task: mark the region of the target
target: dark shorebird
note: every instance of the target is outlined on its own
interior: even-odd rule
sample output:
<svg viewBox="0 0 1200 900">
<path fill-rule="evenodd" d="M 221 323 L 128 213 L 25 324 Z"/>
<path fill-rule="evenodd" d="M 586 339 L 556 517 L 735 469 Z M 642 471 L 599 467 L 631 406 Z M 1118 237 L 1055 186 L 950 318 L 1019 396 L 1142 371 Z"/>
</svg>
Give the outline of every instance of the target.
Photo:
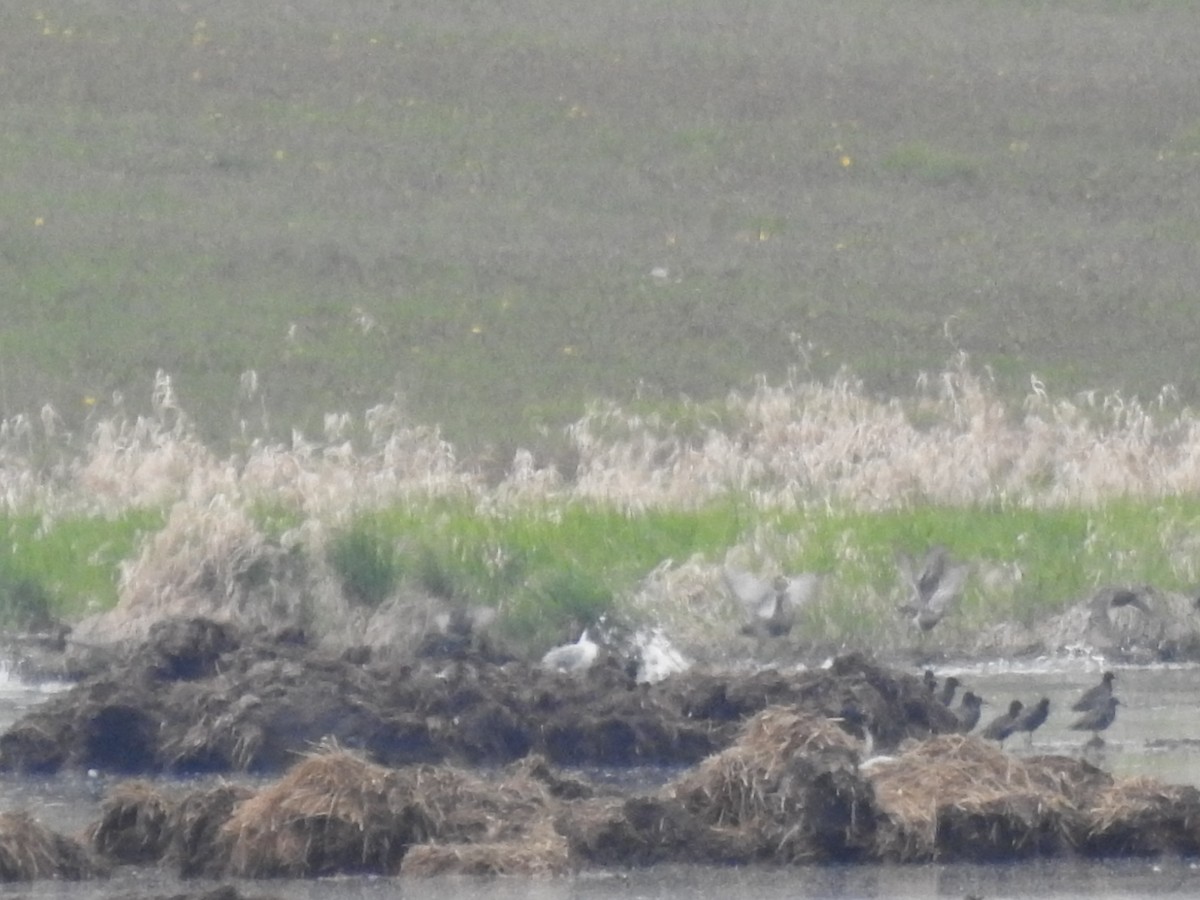
<svg viewBox="0 0 1200 900">
<path fill-rule="evenodd" d="M 1085 712 L 1104 705 L 1113 693 L 1112 684 L 1116 676 L 1112 671 L 1105 671 L 1102 676 L 1101 683 L 1085 691 L 1071 707 L 1072 711 Z"/>
<path fill-rule="evenodd" d="M 967 691 L 962 696 L 959 707 L 954 711 L 959 721 L 959 732 L 968 733 L 976 727 L 981 716 L 981 708 L 984 701 L 971 691 Z"/>
<path fill-rule="evenodd" d="M 1008 712 L 993 719 L 984 729 L 981 736 L 985 739 L 998 741 L 1002 747 L 1004 742 L 1015 730 L 1017 721 L 1023 709 L 1023 703 L 1019 700 L 1012 700 Z"/>
<path fill-rule="evenodd" d="M 955 676 L 948 676 L 943 682 L 940 692 L 938 694 L 938 700 L 943 705 L 949 707 L 953 701 L 957 689 L 960 685 L 960 681 Z"/>
<path fill-rule="evenodd" d="M 1076 721 L 1069 726 L 1070 730 L 1091 731 L 1095 740 L 1100 740 L 1099 732 L 1108 728 L 1115 719 L 1116 709 L 1120 702 L 1118 698 L 1109 696 L 1103 705 L 1098 705 L 1090 709 Z"/>
<path fill-rule="evenodd" d="M 930 694 L 935 694 L 938 688 L 938 684 L 936 676 L 932 669 L 925 669 L 922 678 L 923 684 Z"/>
<path fill-rule="evenodd" d="M 1026 731 L 1030 745 L 1032 742 L 1032 733 L 1044 723 L 1048 717 L 1050 702 L 1048 698 L 1042 697 L 1034 707 L 1024 709 L 1014 723 L 1013 733 Z"/>
<path fill-rule="evenodd" d="M 935 627 L 950 609 L 962 596 L 969 573 L 969 565 L 951 565 L 948 550 L 939 545 L 927 551 L 919 569 L 913 557 L 904 552 L 897 553 L 897 563 L 902 579 L 910 590 L 910 599 L 899 607 L 899 611 L 907 616 L 911 616 L 913 624 L 923 633 Z"/>
<path fill-rule="evenodd" d="M 797 613 L 817 596 L 820 585 L 820 575 L 805 573 L 792 577 L 779 576 L 773 579 L 764 579 L 748 572 L 727 568 L 722 573 L 725 584 L 744 610 L 748 620 L 742 628 L 742 634 L 777 637 L 788 634 L 792 629 Z"/>
</svg>

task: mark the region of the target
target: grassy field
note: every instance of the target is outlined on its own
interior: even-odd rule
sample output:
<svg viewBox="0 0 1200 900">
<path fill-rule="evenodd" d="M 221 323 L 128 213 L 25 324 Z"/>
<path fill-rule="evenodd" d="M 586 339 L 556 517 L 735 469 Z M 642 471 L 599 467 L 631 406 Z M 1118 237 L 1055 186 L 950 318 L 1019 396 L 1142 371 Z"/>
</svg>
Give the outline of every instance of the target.
<svg viewBox="0 0 1200 900">
<path fill-rule="evenodd" d="M 646 409 L 675 409 L 683 395 L 702 402 L 795 368 L 823 380 L 845 364 L 873 390 L 906 394 L 921 371 L 940 371 L 960 349 L 1022 395 L 1033 372 L 1059 394 L 1090 388 L 1149 396 L 1169 382 L 1191 401 L 1200 396 L 1195 320 L 1200 253 L 1200 22 L 1189 3 L 984 0 L 826 3 L 814 0 L 611 2 L 578 8 L 547 1 L 377 4 L 361 0 L 182 4 L 13 0 L 0 11 L 3 134 L 0 138 L 0 414 L 33 413 L 50 401 L 68 425 L 108 413 L 113 391 L 142 412 L 161 368 L 208 441 L 319 432 L 323 416 L 396 400 L 413 422 L 440 424 L 463 456 L 506 466 L 516 445 L 546 445 L 597 396 Z"/>
<path fill-rule="evenodd" d="M 1200 463 L 1197 305 L 1200 262 L 1200 21 L 1190 3 L 963 0 L 601 3 L 573 9 L 548 0 L 467 3 L 140 3 L 13 0 L 0 9 L 0 426 L 0 615 L 46 606 L 64 615 L 167 598 L 252 597 L 283 584 L 306 604 L 334 593 L 366 609 L 410 590 L 500 608 L 507 629 L 534 649 L 607 612 L 664 623 L 698 646 L 733 628 L 718 574 L 723 563 L 827 573 L 826 591 L 804 631 L 815 640 L 881 646 L 908 639 L 896 629 L 894 552 L 940 541 L 976 567 L 962 610 L 940 630 L 960 639 L 998 620 L 1034 621 L 1108 582 L 1150 581 L 1167 590 L 1195 586 Z"/>
</svg>

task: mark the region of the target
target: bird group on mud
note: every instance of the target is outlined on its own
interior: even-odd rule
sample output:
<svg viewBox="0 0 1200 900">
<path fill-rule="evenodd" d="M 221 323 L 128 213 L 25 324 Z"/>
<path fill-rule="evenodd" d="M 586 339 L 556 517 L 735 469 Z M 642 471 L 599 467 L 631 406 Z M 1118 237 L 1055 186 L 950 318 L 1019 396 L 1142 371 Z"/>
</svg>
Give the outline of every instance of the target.
<svg viewBox="0 0 1200 900">
<path fill-rule="evenodd" d="M 1067 726 L 1070 730 L 1092 732 L 1092 743 L 1104 743 L 1099 734 L 1113 724 L 1120 701 L 1113 693 L 1114 672 L 1106 671 L 1098 684 L 1084 692 L 1071 706 L 1071 711 L 1082 714 Z M 1005 712 L 990 720 L 979 733 L 982 738 L 996 741 L 1002 746 L 1009 737 L 1022 732 L 1026 734 L 1028 743 L 1032 744 L 1033 735 L 1049 718 L 1051 704 L 1049 698 L 1043 697 L 1030 707 L 1018 699 L 1013 699 Z M 986 702 L 969 690 L 964 693 L 957 708 L 953 706 L 953 699 L 961 683 L 956 676 L 948 676 L 939 684 L 934 671 L 926 669 L 922 679 L 926 689 L 944 705 L 951 708 L 958 719 L 960 733 L 970 733 L 980 722 L 981 708 Z"/>
</svg>

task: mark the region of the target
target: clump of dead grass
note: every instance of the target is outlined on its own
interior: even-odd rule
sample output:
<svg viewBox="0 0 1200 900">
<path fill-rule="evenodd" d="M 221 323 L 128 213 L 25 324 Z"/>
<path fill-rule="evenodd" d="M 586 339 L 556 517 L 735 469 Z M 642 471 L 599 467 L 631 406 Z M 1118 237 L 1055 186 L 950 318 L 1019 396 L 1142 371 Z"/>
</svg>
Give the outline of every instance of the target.
<svg viewBox="0 0 1200 900">
<path fill-rule="evenodd" d="M 707 759 L 672 785 L 669 794 L 710 826 L 740 830 L 752 837 L 762 856 L 778 862 L 857 858 L 867 849 L 875 820 L 870 785 L 857 773 L 859 743 L 828 718 L 772 706 L 750 720 L 733 746 Z"/>
<path fill-rule="evenodd" d="M 95 877 L 103 873 L 103 869 L 89 854 L 83 845 L 47 828 L 25 811 L 0 813 L 0 882 L 29 881 L 49 878 L 74 881 Z"/>
<path fill-rule="evenodd" d="M 121 782 L 105 797 L 100 810 L 100 818 L 85 830 L 85 841 L 97 853 L 120 864 L 142 864 L 156 861 L 161 858 L 171 840 L 170 824 L 176 810 L 176 800 L 150 783 L 142 780 Z"/>
<path fill-rule="evenodd" d="M 572 869 L 568 841 L 548 825 L 537 829 L 519 840 L 458 844 L 430 843 L 411 847 L 401 863 L 400 874 L 418 877 L 445 875 L 546 877 L 566 874 Z"/>
<path fill-rule="evenodd" d="M 942 858 L 990 860 L 1058 852 L 1073 845 L 1080 831 L 1081 815 L 1069 798 L 1019 759 L 971 736 L 941 735 L 917 743 L 896 758 L 874 763 L 868 771 L 880 813 L 877 841 L 878 856 L 899 861 L 924 861 Z"/>
<path fill-rule="evenodd" d="M 1119 780 L 1100 792 L 1086 811 L 1086 852 L 1099 856 L 1130 855 L 1147 856 L 1168 853 L 1194 856 L 1200 852 L 1200 791 L 1191 786 L 1170 785 L 1149 777 L 1133 777 Z"/>
<path fill-rule="evenodd" d="M 536 825 L 546 823 L 551 799 L 544 785 L 519 773 L 494 783 L 451 767 L 422 766 L 393 770 L 370 763 L 358 756 L 333 746 L 306 756 L 279 781 L 241 803 L 220 830 L 227 847 L 227 873 L 243 877 L 308 877 L 345 872 L 395 874 L 410 847 L 422 844 L 538 844 Z"/>
</svg>

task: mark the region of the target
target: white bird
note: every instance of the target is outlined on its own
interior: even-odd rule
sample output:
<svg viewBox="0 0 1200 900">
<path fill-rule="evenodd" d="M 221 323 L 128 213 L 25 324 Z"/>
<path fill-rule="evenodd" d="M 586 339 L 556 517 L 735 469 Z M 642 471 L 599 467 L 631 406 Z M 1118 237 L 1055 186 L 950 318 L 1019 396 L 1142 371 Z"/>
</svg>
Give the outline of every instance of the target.
<svg viewBox="0 0 1200 900">
<path fill-rule="evenodd" d="M 742 630 L 745 634 L 779 636 L 789 633 L 794 624 L 797 612 L 816 597 L 820 586 L 820 577 L 812 573 L 805 573 L 789 578 L 781 575 L 771 580 L 761 578 L 751 573 L 726 567 L 722 572 L 725 585 L 742 606 L 749 620 Z"/>
<path fill-rule="evenodd" d="M 970 570 L 968 564 L 951 565 L 948 551 L 938 544 L 927 552 L 918 571 L 914 558 L 904 552 L 897 553 L 897 562 L 901 576 L 911 591 L 910 600 L 898 608 L 901 612 L 912 617 L 913 623 L 924 633 L 938 624 L 950 608 L 961 599 Z"/>
<path fill-rule="evenodd" d="M 551 671 L 574 673 L 586 672 L 594 663 L 598 655 L 599 645 L 589 638 L 588 631 L 585 628 L 577 642 L 556 647 L 548 651 L 541 660 L 541 668 Z"/>
</svg>

